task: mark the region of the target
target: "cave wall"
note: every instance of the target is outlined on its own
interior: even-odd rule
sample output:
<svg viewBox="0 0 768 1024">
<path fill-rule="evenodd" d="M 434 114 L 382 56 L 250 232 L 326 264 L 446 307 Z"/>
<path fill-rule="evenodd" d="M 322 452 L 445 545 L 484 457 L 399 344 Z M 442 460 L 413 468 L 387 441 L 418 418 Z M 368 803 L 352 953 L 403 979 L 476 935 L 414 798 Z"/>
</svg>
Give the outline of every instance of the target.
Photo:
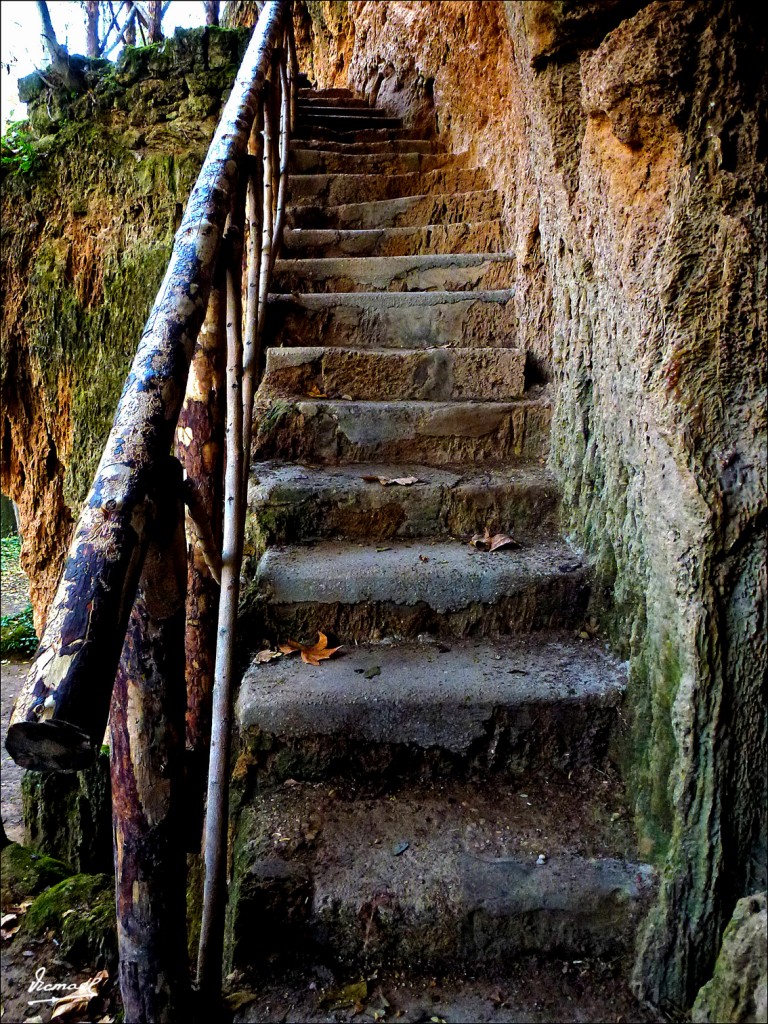
<svg viewBox="0 0 768 1024">
<path fill-rule="evenodd" d="M 724 0 L 602 0 L 598 2 L 372 2 L 350 0 L 339 45 L 324 41 L 312 64 L 319 85 L 341 85 L 336 69 L 348 68 L 347 83 L 412 123 L 423 122 L 431 102 L 436 132 L 452 148 L 489 167 L 505 201 L 509 248 L 517 254 L 518 337 L 556 384 L 552 463 L 563 485 L 566 533 L 595 557 L 599 573 L 597 600 L 603 630 L 631 664 L 624 763 L 643 853 L 663 870 L 662 894 L 641 938 L 635 981 L 638 992 L 655 1003 L 690 1007 L 699 986 L 710 977 L 723 930 L 740 895 L 765 887 L 766 593 L 766 146 L 765 19 L 749 4 Z M 313 20 L 327 4 L 306 5 Z"/>
<path fill-rule="evenodd" d="M 74 521 L 90 486 L 138 340 L 166 268 L 176 230 L 247 43 L 247 33 L 210 28 L 184 31 L 156 46 L 128 48 L 115 66 L 106 61 L 86 61 L 86 90 L 80 96 L 47 87 L 37 73 L 21 81 L 20 90 L 29 104 L 30 127 L 23 135 L 32 166 L 3 169 L 0 200 L 0 283 L 3 299 L 0 327 L 2 334 L 2 489 L 18 504 L 23 545 L 22 564 L 27 573 L 38 632 L 55 590 Z"/>
</svg>

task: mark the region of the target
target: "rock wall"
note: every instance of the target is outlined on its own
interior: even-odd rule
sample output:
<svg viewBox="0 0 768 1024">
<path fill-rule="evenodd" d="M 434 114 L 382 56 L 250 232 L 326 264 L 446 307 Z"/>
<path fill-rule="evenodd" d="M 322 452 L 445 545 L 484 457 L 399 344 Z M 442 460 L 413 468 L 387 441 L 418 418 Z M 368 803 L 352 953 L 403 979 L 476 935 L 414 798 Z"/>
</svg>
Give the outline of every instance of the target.
<svg viewBox="0 0 768 1024">
<path fill-rule="evenodd" d="M 166 267 L 176 229 L 247 42 L 247 34 L 212 28 L 177 32 L 176 36 L 157 46 L 128 48 L 115 67 L 106 61 L 84 62 L 86 91 L 78 97 L 47 87 L 37 73 L 21 83 L 22 98 L 29 101 L 30 127 L 22 136 L 22 156 L 29 158 L 3 173 L 0 218 L 2 309 L 2 490 L 18 503 L 23 544 L 22 564 L 29 577 L 36 624 L 39 629 L 55 589 L 73 521 L 90 485 L 138 339 Z"/>
<path fill-rule="evenodd" d="M 739 897 L 765 886 L 766 724 L 760 689 L 768 666 L 766 647 L 766 170 L 765 22 L 748 4 L 726 0 L 559 2 L 350 2 L 345 12 L 333 4 L 343 34 L 315 48 L 311 64 L 319 85 L 347 83 L 413 123 L 432 115 L 439 138 L 490 169 L 505 198 L 510 245 L 518 257 L 518 337 L 557 387 L 552 462 L 564 486 L 566 531 L 598 560 L 601 623 L 631 664 L 625 766 L 645 856 L 664 866 L 664 886 L 641 941 L 636 978 L 639 993 L 654 1002 L 690 1006 L 700 984 L 711 975 L 723 930 Z M 317 39 L 330 4 L 306 4 Z"/>
</svg>

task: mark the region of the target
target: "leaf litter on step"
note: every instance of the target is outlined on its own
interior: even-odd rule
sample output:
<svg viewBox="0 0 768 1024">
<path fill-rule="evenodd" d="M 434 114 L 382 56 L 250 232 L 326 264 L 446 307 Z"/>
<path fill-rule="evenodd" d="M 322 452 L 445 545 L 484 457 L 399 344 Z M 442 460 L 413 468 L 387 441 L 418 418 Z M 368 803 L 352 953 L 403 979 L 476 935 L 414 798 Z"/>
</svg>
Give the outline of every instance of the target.
<svg viewBox="0 0 768 1024">
<path fill-rule="evenodd" d="M 504 533 L 491 534 L 487 526 L 482 534 L 476 534 L 471 537 L 469 544 L 479 550 L 488 552 L 492 552 L 503 549 L 513 549 L 522 546 L 512 536 Z"/>
</svg>

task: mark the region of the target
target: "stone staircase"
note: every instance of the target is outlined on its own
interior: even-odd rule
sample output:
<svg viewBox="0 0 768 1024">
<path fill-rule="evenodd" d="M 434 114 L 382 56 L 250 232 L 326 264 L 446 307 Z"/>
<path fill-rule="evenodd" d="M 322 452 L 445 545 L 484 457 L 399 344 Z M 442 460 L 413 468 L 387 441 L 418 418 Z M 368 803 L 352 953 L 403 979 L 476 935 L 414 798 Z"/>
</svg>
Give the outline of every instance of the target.
<svg viewBox="0 0 768 1024">
<path fill-rule="evenodd" d="M 344 649 L 317 668 L 288 657 L 250 664 L 243 679 L 237 704 L 238 758 L 235 766 L 234 857 L 228 956 L 231 968 L 250 976 L 287 965 L 316 973 L 318 987 L 373 971 L 470 972 L 483 979 L 532 955 L 581 964 L 602 957 L 614 961 L 630 948 L 636 921 L 654 882 L 649 867 L 635 863 L 632 835 L 611 760 L 626 672 L 585 628 L 592 568 L 558 536 L 558 491 L 547 469 L 551 407 L 548 387 L 530 382 L 524 352 L 507 346 L 514 322 L 513 256 L 505 251 L 499 199 L 483 170 L 469 167 L 345 90 L 302 93 L 298 131 L 292 144 L 286 233 L 270 300 L 265 374 L 258 395 L 248 543 L 253 569 L 245 585 L 244 635 L 254 649 L 292 639 L 312 644 L 321 630 Z M 468 537 L 485 529 L 514 535 L 520 547 L 490 553 L 468 546 Z M 597 1019 L 620 998 L 612 989 L 597 1017 L 558 1016 L 540 1019 Z M 264 1006 L 237 1019 L 272 1020 Z M 386 485 L 377 479 L 419 481 Z"/>
</svg>

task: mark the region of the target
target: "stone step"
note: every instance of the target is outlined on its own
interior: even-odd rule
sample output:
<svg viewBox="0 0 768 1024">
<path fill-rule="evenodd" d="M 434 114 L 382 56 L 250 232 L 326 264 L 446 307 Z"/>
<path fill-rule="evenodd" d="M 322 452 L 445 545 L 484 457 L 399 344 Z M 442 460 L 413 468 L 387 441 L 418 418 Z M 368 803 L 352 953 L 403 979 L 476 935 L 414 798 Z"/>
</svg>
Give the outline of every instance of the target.
<svg viewBox="0 0 768 1024">
<path fill-rule="evenodd" d="M 258 400 L 256 407 L 256 432 L 251 456 L 257 460 L 281 459 L 322 463 L 412 462 L 438 466 L 460 464 L 501 466 L 526 460 L 545 460 L 549 451 L 551 404 L 546 389 L 534 388 L 529 397 L 509 403 L 469 402 L 369 402 L 320 399 L 282 400 Z"/>
<path fill-rule="evenodd" d="M 289 228 L 336 229 L 376 229 L 393 227 L 418 226 L 488 220 L 500 217 L 502 210 L 501 194 L 494 190 L 475 190 L 466 193 L 404 196 L 399 198 L 360 203 L 351 203 L 328 207 L 308 204 L 287 207 L 286 221 Z"/>
<path fill-rule="evenodd" d="M 359 230 L 309 229 L 285 229 L 283 236 L 282 253 L 286 258 L 324 258 L 340 256 L 395 256 L 399 255 L 502 252 L 505 248 L 504 227 L 500 219 L 465 223 L 437 224 L 420 227 L 401 227 Z"/>
<path fill-rule="evenodd" d="M 504 289 L 513 285 L 517 271 L 515 254 L 503 253 L 473 254 L 456 254 L 373 257 L 364 258 L 340 257 L 322 259 L 282 259 L 276 261 L 271 285 L 275 293 L 360 292 L 463 291 Z"/>
<path fill-rule="evenodd" d="M 370 106 L 363 100 L 352 100 L 345 98 L 337 98 L 331 103 L 316 101 L 308 102 L 303 98 L 299 98 L 297 105 L 297 111 L 299 122 L 306 122 L 324 118 L 332 119 L 336 118 L 370 120 L 401 120 L 388 117 L 387 112 L 382 109 Z"/>
<path fill-rule="evenodd" d="M 298 88 L 297 99 L 352 98 L 356 95 L 351 89 L 338 87 L 321 89 L 307 88 Z"/>
<path fill-rule="evenodd" d="M 433 1019 L 454 1022 L 484 1022 L 488 1024 L 539 1024 L 543 1022 L 571 1024 L 600 1021 L 657 1022 L 660 1018 L 640 1006 L 631 995 L 624 976 L 625 967 L 620 957 L 603 960 L 552 955 L 545 958 L 531 954 L 519 955 L 484 970 L 461 971 L 436 978 L 433 971 L 414 975 L 413 971 L 377 970 L 375 980 L 368 982 L 367 1004 L 384 1015 L 381 1019 L 402 1024 L 422 1024 Z M 260 977 L 247 993 L 237 993 L 241 1005 L 232 1018 L 233 1024 L 328 1024 L 328 1007 L 345 984 L 359 982 L 359 972 L 344 973 L 339 977 L 319 970 L 311 957 L 303 969 L 293 964 L 275 976 Z M 354 1022 L 360 1019 L 351 1005 L 346 1011 L 335 1011 L 334 1020 Z M 264 963 L 270 951 L 266 947 L 256 952 L 253 960 Z M 376 1019 L 372 1013 L 362 1020 Z"/>
<path fill-rule="evenodd" d="M 385 153 L 366 153 L 342 151 L 330 151 L 307 149 L 292 150 L 290 154 L 289 170 L 292 175 L 301 174 L 390 174 L 396 175 L 427 172 L 449 166 L 460 166 L 462 162 L 452 155 L 444 153 L 393 152 Z"/>
<path fill-rule="evenodd" d="M 506 533 L 527 544 L 556 533 L 560 495 L 553 477 L 544 466 L 530 465 L 494 470 L 436 468 L 415 464 L 359 464 L 336 466 L 309 466 L 280 463 L 257 463 L 249 487 L 248 537 L 250 546 L 261 553 L 269 545 L 286 544 L 326 537 L 376 541 L 400 538 L 451 536 L 465 540 L 487 528 L 492 533 Z M 365 477 L 395 480 L 416 477 L 419 483 L 405 486 L 366 481 Z"/>
<path fill-rule="evenodd" d="M 337 96 L 330 96 L 326 93 L 312 95 L 299 93 L 297 97 L 297 106 L 299 110 L 319 108 L 347 109 L 358 108 L 372 109 L 366 99 L 348 94 Z"/>
<path fill-rule="evenodd" d="M 317 174 L 295 175 L 288 178 L 287 201 L 290 205 L 332 206 L 383 200 L 432 193 L 460 193 L 485 189 L 487 182 L 487 171 L 483 168 L 464 169 L 445 168 L 432 171 L 394 175 L 378 174 Z"/>
<path fill-rule="evenodd" d="M 312 138 L 322 137 L 317 132 L 328 131 L 336 133 L 345 133 L 386 129 L 394 130 L 402 129 L 402 119 L 395 117 L 386 117 L 384 111 L 370 109 L 363 111 L 342 111 L 313 110 L 300 113 L 292 135 L 297 138 L 307 137 Z"/>
<path fill-rule="evenodd" d="M 572 634 L 544 633 L 516 639 L 461 641 L 447 645 L 430 639 L 351 646 L 314 668 L 294 656 L 251 665 L 241 683 L 235 716 L 242 747 L 259 778 L 259 785 L 341 776 L 364 779 L 367 764 L 376 763 L 376 777 L 388 786 L 413 779 L 528 777 L 540 770 L 568 772 L 586 765 L 605 766 L 625 686 L 627 670 L 595 641 L 575 640 Z"/>
<path fill-rule="evenodd" d="M 240 812 L 235 834 L 236 855 L 228 945 L 235 971 L 264 963 L 266 953 L 309 957 L 336 969 L 398 967 L 408 973 L 451 968 L 472 972 L 493 965 L 503 968 L 523 953 L 615 958 L 632 949 L 634 931 L 656 881 L 652 867 L 637 862 L 625 822 L 610 823 L 609 814 L 624 814 L 622 803 L 591 778 L 579 787 L 554 783 L 503 787 L 452 783 L 441 788 L 415 787 L 393 797 L 340 795 L 336 785 L 296 783 L 270 791 L 258 790 L 251 803 Z"/>
<path fill-rule="evenodd" d="M 424 130 L 393 127 L 377 122 L 375 127 L 363 127 L 347 120 L 343 125 L 337 124 L 329 127 L 318 124 L 312 125 L 297 123 L 292 134 L 295 140 L 329 141 L 341 143 L 362 143 L 413 140 L 425 140 Z"/>
<path fill-rule="evenodd" d="M 289 149 L 292 153 L 298 151 L 314 151 L 338 153 L 363 154 L 381 153 L 386 155 L 392 153 L 448 153 L 446 146 L 437 140 L 407 139 L 372 142 L 333 142 L 321 139 L 316 140 L 292 138 L 289 144 Z"/>
<path fill-rule="evenodd" d="M 255 574 L 245 589 L 243 611 L 248 627 L 242 634 L 276 640 L 315 641 L 319 630 L 345 644 L 363 643 L 380 636 L 413 639 L 425 633 L 452 638 L 494 636 L 544 629 L 579 628 L 583 623 L 590 587 L 590 568 L 563 543 L 551 541 L 518 549 L 493 552 L 478 551 L 461 541 L 394 541 L 385 547 L 346 541 L 321 541 L 314 545 L 268 549 L 260 559 Z"/>
<path fill-rule="evenodd" d="M 270 295 L 266 328 L 267 345 L 310 345 L 387 348 L 425 348 L 447 346 L 506 347 L 513 343 L 517 335 L 518 315 L 514 300 L 514 288 L 493 291 L 453 292 L 391 292 Z"/>
<path fill-rule="evenodd" d="M 321 395 L 332 399 L 345 398 L 357 401 L 474 401 L 505 402 L 523 396 L 526 357 L 524 351 L 510 348 L 438 349 L 357 349 L 334 347 L 273 348 L 267 350 L 266 369 L 259 391 L 259 397 L 268 398 Z"/>
</svg>

